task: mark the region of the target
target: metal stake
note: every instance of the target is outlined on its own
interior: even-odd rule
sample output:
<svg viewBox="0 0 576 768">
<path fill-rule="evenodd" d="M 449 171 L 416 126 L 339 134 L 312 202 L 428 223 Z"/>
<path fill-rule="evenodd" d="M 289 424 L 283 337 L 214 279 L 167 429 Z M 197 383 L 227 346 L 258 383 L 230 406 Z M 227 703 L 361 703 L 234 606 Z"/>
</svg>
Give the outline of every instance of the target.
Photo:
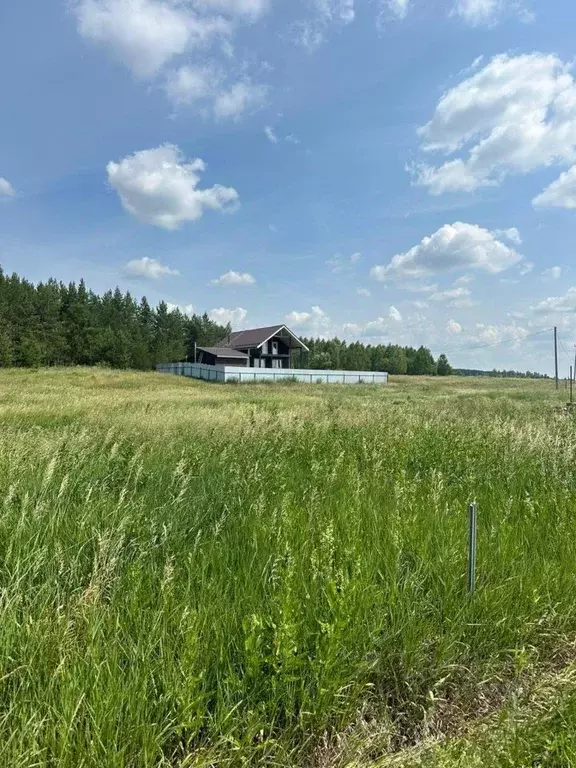
<svg viewBox="0 0 576 768">
<path fill-rule="evenodd" d="M 469 542 L 468 565 L 468 590 L 471 595 L 475 592 L 476 553 L 477 535 L 477 504 L 474 502 L 469 505 Z"/>
</svg>

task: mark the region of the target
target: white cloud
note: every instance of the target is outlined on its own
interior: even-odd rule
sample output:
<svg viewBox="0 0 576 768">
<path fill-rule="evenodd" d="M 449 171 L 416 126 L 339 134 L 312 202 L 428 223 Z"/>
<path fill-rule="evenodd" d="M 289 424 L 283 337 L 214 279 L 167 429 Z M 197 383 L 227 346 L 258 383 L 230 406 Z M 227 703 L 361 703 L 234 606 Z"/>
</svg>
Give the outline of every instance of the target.
<svg viewBox="0 0 576 768">
<path fill-rule="evenodd" d="M 164 89 L 170 100 L 176 104 L 190 104 L 213 97 L 220 83 L 220 77 L 212 68 L 205 66 L 197 67 L 183 66 L 168 73 L 164 85 Z"/>
<path fill-rule="evenodd" d="M 474 306 L 476 303 L 470 298 L 471 294 L 469 289 L 462 287 L 457 287 L 432 294 L 429 298 L 434 301 L 441 301 L 445 303 L 447 307 L 457 307 L 462 308 Z"/>
<path fill-rule="evenodd" d="M 513 244 L 518 246 L 522 244 L 522 239 L 520 235 L 519 231 L 516 227 L 512 227 L 507 229 L 498 229 L 493 231 L 494 236 L 498 238 L 507 240 Z"/>
<path fill-rule="evenodd" d="M 212 320 L 223 325 L 230 324 L 233 328 L 238 325 L 242 324 L 248 314 L 246 309 L 240 308 L 229 309 L 221 307 L 212 310 L 208 313 L 211 320 Z"/>
<path fill-rule="evenodd" d="M 343 331 L 345 336 L 359 338 L 372 338 L 376 339 L 389 338 L 393 333 L 398 334 L 397 322 L 401 322 L 402 318 L 399 312 L 392 306 L 389 310 L 388 317 L 378 317 L 374 320 L 362 324 L 356 323 L 347 323 L 343 325 Z M 398 312 L 399 318 L 393 316 L 392 310 Z"/>
<path fill-rule="evenodd" d="M 519 272 L 522 277 L 532 272 L 535 266 L 534 262 L 527 261 L 523 261 L 519 266 Z"/>
<path fill-rule="evenodd" d="M 155 259 L 147 257 L 128 261 L 124 266 L 123 271 L 130 276 L 156 280 L 164 276 L 176 276 L 180 274 L 178 270 L 170 268 L 159 261 Z"/>
<path fill-rule="evenodd" d="M 428 309 L 429 305 L 426 301 L 417 300 L 415 300 L 411 302 L 414 307 L 420 310 Z"/>
<path fill-rule="evenodd" d="M 454 8 L 454 13 L 473 26 L 485 24 L 488 25 L 493 23 L 501 11 L 504 4 L 503 0 L 458 0 Z"/>
<path fill-rule="evenodd" d="M 459 335 L 462 331 L 462 327 L 456 320 L 450 319 L 446 325 L 445 330 L 451 335 Z"/>
<path fill-rule="evenodd" d="M 380 26 L 383 24 L 386 18 L 386 17 L 401 21 L 407 16 L 410 5 L 410 0 L 385 0 L 381 3 L 382 7 L 378 22 Z"/>
<path fill-rule="evenodd" d="M 395 306 L 391 305 L 389 309 L 388 314 L 389 318 L 395 322 L 402 322 L 402 316 L 398 309 Z"/>
<path fill-rule="evenodd" d="M 313 0 L 314 12 L 312 18 L 295 23 L 292 28 L 293 42 L 304 47 L 310 52 L 314 51 L 325 42 L 329 28 L 334 25 L 344 26 L 353 22 L 355 18 L 355 0 Z"/>
<path fill-rule="evenodd" d="M 231 28 L 229 22 L 221 17 L 202 17 L 192 12 L 182 4 L 168 0 L 80 0 L 74 8 L 80 33 L 84 38 L 107 47 L 116 59 L 128 66 L 135 75 L 142 78 L 152 78 L 173 58 L 193 48 L 206 45 L 216 37 L 229 35 Z"/>
<path fill-rule="evenodd" d="M 173 304 L 168 302 L 167 304 L 167 308 L 169 312 L 178 310 L 183 314 L 191 317 L 194 313 L 194 307 L 192 304 L 184 305 Z"/>
<path fill-rule="evenodd" d="M 16 193 L 13 187 L 7 179 L 0 177 L 0 198 L 4 197 L 11 198 L 16 196 Z"/>
<path fill-rule="evenodd" d="M 265 126 L 264 131 L 266 137 L 270 142 L 275 144 L 278 143 L 278 138 L 273 129 L 271 126 Z"/>
<path fill-rule="evenodd" d="M 205 209 L 221 211 L 227 211 L 238 202 L 239 196 L 235 189 L 218 185 L 203 189 L 198 188 L 201 172 L 205 170 L 205 164 L 200 158 L 186 162 L 177 146 L 166 144 L 156 148 L 137 152 L 120 161 L 108 163 L 107 169 L 109 182 L 119 195 L 124 208 L 142 221 L 169 230 L 177 229 L 185 222 L 198 220 L 203 214 Z"/>
<path fill-rule="evenodd" d="M 218 119 L 238 119 L 245 111 L 253 111 L 262 107 L 266 102 L 268 90 L 267 86 L 252 83 L 248 78 L 229 85 L 225 85 L 225 74 L 212 66 L 201 66 L 195 67 L 187 65 L 167 73 L 163 87 L 169 99 L 176 105 L 188 105 L 204 102 L 204 114 L 211 113 Z"/>
<path fill-rule="evenodd" d="M 366 297 L 370 297 L 371 293 L 369 289 L 363 288 L 357 288 L 356 293 L 361 296 Z"/>
<path fill-rule="evenodd" d="M 417 279 L 459 269 L 472 269 L 496 274 L 521 261 L 522 257 L 514 250 L 495 238 L 493 233 L 476 225 L 457 222 L 451 225 L 445 225 L 430 236 L 424 237 L 420 243 L 406 252 L 395 255 L 388 265 L 375 266 L 370 270 L 372 278 L 379 281 L 406 279 Z"/>
<path fill-rule="evenodd" d="M 315 4 L 317 12 L 320 18 L 327 23 L 330 22 L 340 22 L 346 24 L 351 23 L 355 18 L 355 0 L 315 0 Z"/>
<path fill-rule="evenodd" d="M 320 336 L 326 335 L 330 329 L 330 317 L 318 306 L 313 306 L 310 311 L 299 312 L 293 311 L 286 315 L 286 321 L 287 325 L 302 329 L 306 332 Z"/>
<path fill-rule="evenodd" d="M 296 145 L 300 144 L 300 139 L 294 134 L 289 134 L 285 136 L 285 141 Z"/>
<path fill-rule="evenodd" d="M 498 325 L 494 325 L 476 324 L 476 333 L 472 335 L 471 340 L 476 343 L 488 345 L 495 344 L 499 344 L 503 342 L 513 342 L 513 348 L 517 348 L 521 342 L 530 333 L 526 329 L 513 323 L 509 325 L 504 324 Z"/>
<path fill-rule="evenodd" d="M 264 106 L 266 102 L 268 91 L 268 87 L 261 85 L 252 83 L 248 80 L 243 80 L 237 82 L 228 88 L 217 93 L 214 99 L 214 113 L 217 118 L 237 118 L 243 113 L 247 111 L 254 111 Z"/>
<path fill-rule="evenodd" d="M 560 278 L 562 273 L 562 270 L 560 266 L 554 266 L 545 270 L 541 273 L 542 277 L 546 280 L 556 280 Z"/>
<path fill-rule="evenodd" d="M 430 121 L 419 130 L 425 152 L 440 151 L 450 155 L 469 146 L 468 156 L 447 161 L 438 167 L 422 164 L 412 165 L 409 169 L 413 175 L 413 183 L 427 187 L 432 195 L 452 191 L 473 191 L 481 187 L 498 185 L 507 174 L 520 174 L 551 165 L 574 162 L 576 158 L 576 84 L 571 73 L 572 65 L 564 62 L 554 55 L 535 53 L 515 56 L 504 54 L 494 57 L 486 66 L 443 94 Z"/>
<path fill-rule="evenodd" d="M 464 275 L 454 281 L 453 285 L 455 286 L 459 286 L 466 285 L 473 281 L 474 277 L 470 275 Z"/>
<path fill-rule="evenodd" d="M 494 24 L 505 14 L 515 14 L 521 22 L 531 22 L 534 18 L 533 14 L 517 0 L 457 0 L 457 1 L 452 13 L 458 16 L 467 23 L 473 26 L 490 26 Z"/>
<path fill-rule="evenodd" d="M 563 173 L 537 196 L 533 200 L 534 207 L 553 207 L 571 209 L 576 209 L 576 165 L 573 165 L 570 169 Z"/>
<path fill-rule="evenodd" d="M 562 313 L 576 313 L 576 287 L 571 287 L 563 296 L 549 297 L 541 301 L 530 309 L 537 314 Z"/>
<path fill-rule="evenodd" d="M 256 284 L 255 278 L 249 273 L 241 273 L 231 270 L 211 281 L 211 285 L 238 286 L 244 286 Z"/>
</svg>

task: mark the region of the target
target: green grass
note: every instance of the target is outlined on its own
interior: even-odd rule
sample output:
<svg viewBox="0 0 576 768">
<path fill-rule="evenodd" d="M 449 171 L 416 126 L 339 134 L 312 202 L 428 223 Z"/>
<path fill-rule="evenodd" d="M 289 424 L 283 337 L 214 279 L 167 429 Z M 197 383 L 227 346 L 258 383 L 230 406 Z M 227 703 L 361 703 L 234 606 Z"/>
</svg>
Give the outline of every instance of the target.
<svg viewBox="0 0 576 768">
<path fill-rule="evenodd" d="M 409 757 L 411 747 L 477 718 L 488 698 L 494 710 L 505 706 L 507 686 L 550 666 L 576 634 L 576 420 L 562 408 L 567 396 L 545 381 L 396 379 L 388 386 L 218 386 L 165 375 L 75 369 L 0 372 L 0 765 L 8 767 L 116 768 L 267 765 L 339 765 Z M 466 593 L 466 510 L 473 498 L 479 505 L 478 591 L 473 600 Z M 575 708 L 574 700 L 550 706 L 551 730 L 563 706 Z M 442 745 L 442 766 L 461 765 Z"/>
</svg>

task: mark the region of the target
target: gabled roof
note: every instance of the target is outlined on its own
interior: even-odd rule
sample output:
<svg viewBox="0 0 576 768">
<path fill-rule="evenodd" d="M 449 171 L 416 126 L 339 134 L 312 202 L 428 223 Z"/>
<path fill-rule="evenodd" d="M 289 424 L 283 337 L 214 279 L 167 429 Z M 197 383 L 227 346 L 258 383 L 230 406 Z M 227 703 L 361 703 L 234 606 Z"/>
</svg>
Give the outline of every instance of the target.
<svg viewBox="0 0 576 768">
<path fill-rule="evenodd" d="M 237 349 L 242 348 L 259 348 L 267 341 L 284 330 L 296 343 L 292 346 L 297 346 L 307 351 L 309 350 L 298 337 L 284 324 L 279 325 L 234 332 L 220 341 L 220 346 L 226 346 Z"/>
<path fill-rule="evenodd" d="M 248 355 L 240 351 L 230 347 L 225 347 L 222 346 L 218 347 L 197 347 L 198 351 L 199 350 L 218 357 L 225 358 L 229 358 L 248 359 Z"/>
</svg>

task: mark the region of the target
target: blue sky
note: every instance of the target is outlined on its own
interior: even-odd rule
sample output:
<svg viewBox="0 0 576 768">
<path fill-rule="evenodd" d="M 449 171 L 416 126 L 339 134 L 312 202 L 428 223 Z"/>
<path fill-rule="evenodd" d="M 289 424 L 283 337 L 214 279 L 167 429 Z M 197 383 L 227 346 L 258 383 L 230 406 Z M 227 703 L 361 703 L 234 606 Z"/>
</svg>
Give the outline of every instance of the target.
<svg viewBox="0 0 576 768">
<path fill-rule="evenodd" d="M 576 343 L 576 83 L 574 71 L 576 6 L 567 0 L 204 0 L 53 0 L 35 5 L 33 25 L 27 4 L 5 0 L 0 11 L 0 73 L 4 107 L 0 127 L 0 265 L 31 279 L 85 280 L 97 292 L 118 286 L 138 296 L 203 311 L 238 328 L 286 322 L 301 334 L 426 345 L 462 366 L 551 370 L 551 334 L 532 335 L 558 324 L 563 371 Z"/>
</svg>

